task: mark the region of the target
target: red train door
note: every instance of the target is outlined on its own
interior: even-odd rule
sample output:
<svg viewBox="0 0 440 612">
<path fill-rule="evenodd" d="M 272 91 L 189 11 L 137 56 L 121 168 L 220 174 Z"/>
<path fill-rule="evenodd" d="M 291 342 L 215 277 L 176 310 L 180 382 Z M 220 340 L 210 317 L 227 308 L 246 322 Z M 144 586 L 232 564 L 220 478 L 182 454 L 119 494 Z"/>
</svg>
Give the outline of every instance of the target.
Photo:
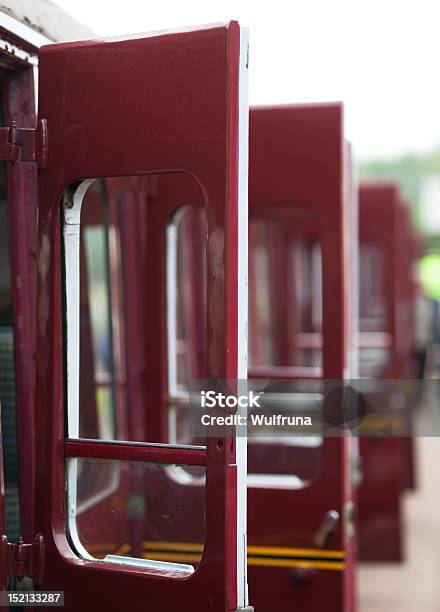
<svg viewBox="0 0 440 612">
<path fill-rule="evenodd" d="M 249 379 L 286 380 L 299 383 L 290 396 L 292 414 L 311 406 L 322 411 L 322 380 L 341 382 L 357 375 L 350 362 L 354 341 L 353 276 L 351 267 L 355 262 L 356 243 L 349 246 L 353 231 L 352 219 L 356 203 L 350 200 L 348 152 L 344 139 L 342 108 L 339 104 L 253 108 L 250 114 L 250 249 L 250 358 Z M 285 432 L 274 430 L 273 437 L 249 438 L 248 491 L 248 555 L 250 595 L 256 609 L 303 610 L 311 611 L 323 608 L 337 612 L 354 610 L 354 575 L 355 553 L 352 476 L 351 472 L 353 457 L 351 435 L 325 436 L 285 437 Z"/>
<path fill-rule="evenodd" d="M 408 254 L 410 235 L 406 204 L 401 201 L 397 185 L 393 183 L 370 183 L 361 184 L 359 191 L 360 215 L 360 266 L 362 282 L 360 286 L 360 377 L 384 379 L 386 385 L 391 386 L 393 380 L 409 378 L 411 361 L 411 302 L 408 290 L 410 283 L 410 266 Z M 396 410 L 395 419 L 405 422 L 403 437 L 391 436 L 381 438 L 374 434 L 370 437 L 367 431 L 361 438 L 360 443 L 364 476 L 359 491 L 359 552 L 361 560 L 374 561 L 402 561 L 404 557 L 402 494 L 405 488 L 413 480 L 411 425 L 411 408 L 409 403 Z M 375 400 L 380 418 L 389 411 L 388 402 L 381 400 Z"/>
<path fill-rule="evenodd" d="M 1 37 L 7 50 L 3 59 L 5 72 L 0 85 L 0 108 L 2 117 L 0 167 L 0 348 L 0 402 L 2 429 L 2 538 L 0 570 L 2 588 L 7 584 L 14 589 L 15 577 L 24 574 L 26 549 L 21 550 L 22 562 L 14 563 L 20 556 L 14 543 L 21 535 L 26 542 L 33 541 L 34 465 L 34 412 L 36 363 L 35 356 L 36 308 L 37 172 L 35 164 L 10 163 L 11 146 L 8 140 L 10 129 L 5 127 L 15 124 L 24 128 L 35 127 L 34 80 L 34 65 L 37 51 L 33 44 L 20 39 L 26 29 L 16 32 L 14 21 L 1 18 Z"/>
<path fill-rule="evenodd" d="M 246 100 L 247 45 L 245 32 L 234 21 L 227 25 L 123 40 L 82 42 L 47 46 L 40 50 L 39 125 L 47 122 L 47 164 L 40 163 L 39 184 L 38 408 L 35 530 L 44 541 L 44 571 L 40 571 L 37 588 L 63 590 L 66 610 L 123 610 L 130 601 L 130 609 L 181 609 L 229 611 L 246 608 L 246 539 L 245 448 L 232 429 L 200 446 L 165 443 L 158 429 L 148 425 L 157 389 L 165 389 L 166 359 L 162 322 L 153 335 L 154 318 L 146 321 L 145 349 L 148 353 L 145 397 L 139 400 L 145 412 L 145 441 L 137 442 L 143 424 L 121 426 L 131 407 L 118 399 L 133 371 L 124 366 L 124 354 L 116 349 L 124 340 L 122 328 L 106 325 L 121 309 L 121 281 L 111 244 L 118 243 L 126 274 L 131 255 L 125 225 L 112 216 L 112 181 L 100 181 L 100 205 L 92 203 L 98 179 L 139 175 L 185 176 L 197 189 L 206 213 L 207 309 L 207 371 L 210 378 L 235 380 L 246 377 L 245 343 L 239 331 L 245 329 L 246 302 L 239 301 L 246 283 L 246 259 L 240 255 L 239 235 L 246 234 L 246 190 L 239 180 L 247 175 Z M 157 257 L 157 267 L 142 288 L 148 301 L 156 302 L 155 291 L 162 291 L 163 255 L 148 249 L 149 258 Z M 200 527 L 203 541 L 193 564 L 179 562 L 179 546 Z M 186 474 L 197 475 L 205 484 L 196 511 L 186 498 Z M 84 392 L 94 382 L 83 355 L 93 351 L 100 356 L 96 395 Z M 125 544 L 139 531 L 138 516 L 146 516 L 147 548 L 141 542 L 127 555 Z M 94 290 L 94 304 L 101 304 L 101 311 L 81 297 L 89 284 L 101 276 L 109 282 Z M 175 537 L 174 560 L 158 544 L 165 540 L 164 529 Z M 97 264 L 94 253 L 100 244 L 109 257 L 104 269 Z M 88 236 L 81 236 L 81 205 L 86 211 Z M 80 270 L 89 251 L 87 276 Z M 95 406 L 97 418 L 90 419 L 89 405 Z M 92 327 L 92 332 L 80 328 L 81 321 Z M 126 318 L 130 316 L 130 304 L 124 304 Z M 92 228 L 107 227 L 102 236 Z M 103 554 L 96 545 L 110 545 Z"/>
</svg>

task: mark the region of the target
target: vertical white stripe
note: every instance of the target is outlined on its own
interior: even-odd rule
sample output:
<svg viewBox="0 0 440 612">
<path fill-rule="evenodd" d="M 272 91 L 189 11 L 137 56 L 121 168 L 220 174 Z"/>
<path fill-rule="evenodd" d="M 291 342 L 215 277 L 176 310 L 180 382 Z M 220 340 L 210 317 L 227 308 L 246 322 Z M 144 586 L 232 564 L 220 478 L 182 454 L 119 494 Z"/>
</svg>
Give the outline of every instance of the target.
<svg viewBox="0 0 440 612">
<path fill-rule="evenodd" d="M 72 207 L 64 209 L 64 228 L 65 280 L 66 315 L 67 373 L 67 407 L 68 437 L 73 438 L 79 437 L 79 384 L 80 362 L 80 226 L 81 208 L 84 196 L 88 189 L 95 179 L 91 179 L 82 182 L 75 192 Z"/>
<path fill-rule="evenodd" d="M 240 28 L 239 102 L 238 165 L 238 311 L 238 378 L 242 380 L 247 379 L 248 313 L 248 144 L 249 122 L 248 81 L 248 63 L 249 33 L 247 29 Z M 237 607 L 244 607 L 248 605 L 247 573 L 247 438 L 242 436 L 236 438 L 237 489 Z M 246 393 L 246 388 L 242 391 L 239 384 L 237 393 Z M 242 414 L 246 415 L 246 409 L 241 409 Z"/>
<path fill-rule="evenodd" d="M 91 179 L 82 182 L 75 192 L 72 207 L 64 209 L 64 222 L 63 233 L 64 239 L 65 273 L 66 322 L 67 366 L 66 370 L 67 385 L 67 414 L 68 438 L 79 438 L 79 392 L 80 370 L 80 227 L 81 209 L 84 196 L 88 189 L 95 179 Z M 77 494 L 78 460 L 75 458 L 68 460 L 67 473 L 68 530 L 76 550 L 83 558 L 93 559 L 81 544 L 76 525 L 77 507 Z"/>
<path fill-rule="evenodd" d="M 168 383 L 168 392 L 171 397 L 177 395 L 177 311 L 176 307 L 177 301 L 177 225 L 179 216 L 178 214 L 166 228 L 166 274 L 167 334 L 167 361 Z M 168 417 L 168 443 L 173 444 L 177 444 L 177 422 L 176 405 L 169 406 Z"/>
</svg>

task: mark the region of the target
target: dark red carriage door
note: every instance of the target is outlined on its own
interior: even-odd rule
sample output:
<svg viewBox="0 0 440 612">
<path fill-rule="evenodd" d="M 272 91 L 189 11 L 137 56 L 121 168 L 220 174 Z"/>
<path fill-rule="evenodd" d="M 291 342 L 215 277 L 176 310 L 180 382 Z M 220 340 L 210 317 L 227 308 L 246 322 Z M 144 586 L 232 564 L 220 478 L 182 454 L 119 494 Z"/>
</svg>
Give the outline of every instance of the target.
<svg viewBox="0 0 440 612">
<path fill-rule="evenodd" d="M 235 430 L 225 431 L 223 438 L 208 438 L 203 446 L 170 445 L 146 432 L 145 441 L 129 442 L 125 429 L 105 417 L 112 385 L 117 397 L 124 395 L 123 362 L 118 380 L 106 381 L 116 365 L 101 368 L 100 377 L 83 367 L 82 354 L 95 350 L 105 356 L 115 342 L 115 335 L 98 333 L 122 309 L 109 307 L 115 275 L 109 267 L 110 292 L 101 291 L 102 317 L 94 315 L 95 303 L 90 303 L 88 328 L 81 327 L 81 313 L 85 312 L 84 287 L 100 301 L 93 264 L 84 272 L 83 253 L 92 261 L 103 234 L 107 254 L 113 251 L 118 226 L 105 194 L 106 177 L 184 173 L 198 185 L 206 212 L 207 296 L 207 370 L 211 379 L 245 379 L 246 269 L 245 247 L 247 232 L 247 122 L 246 91 L 247 53 L 246 33 L 234 21 L 227 25 L 113 41 L 93 41 L 46 46 L 40 51 L 39 119 L 47 121 L 48 159 L 39 176 L 38 412 L 35 534 L 41 534 L 45 542 L 45 565 L 37 588 L 64 590 L 66 610 L 162 610 L 232 611 L 246 606 L 245 492 L 245 444 L 235 438 Z M 179 549 L 193 539 L 201 514 L 186 503 L 181 476 L 192 469 L 204 480 L 204 542 L 194 551 L 195 565 L 179 562 Z M 106 213 L 94 219 L 93 191 L 100 187 Z M 133 539 L 133 513 L 137 537 L 145 541 L 133 543 L 128 556 L 125 537 Z M 81 394 L 80 386 L 86 379 L 101 392 Z M 131 406 L 122 403 L 117 411 L 118 420 L 126 418 Z M 147 298 L 160 288 L 144 279 Z M 147 343 L 147 366 L 155 360 L 154 347 Z M 85 414 L 86 395 L 97 414 Z M 173 529 L 172 552 L 169 534 L 162 534 L 164 524 Z M 150 405 L 147 388 L 144 410 L 158 410 Z M 130 246 L 122 243 L 121 258 Z M 159 376 L 167 376 L 165 362 Z M 123 508 L 126 521 L 118 521 Z"/>
</svg>

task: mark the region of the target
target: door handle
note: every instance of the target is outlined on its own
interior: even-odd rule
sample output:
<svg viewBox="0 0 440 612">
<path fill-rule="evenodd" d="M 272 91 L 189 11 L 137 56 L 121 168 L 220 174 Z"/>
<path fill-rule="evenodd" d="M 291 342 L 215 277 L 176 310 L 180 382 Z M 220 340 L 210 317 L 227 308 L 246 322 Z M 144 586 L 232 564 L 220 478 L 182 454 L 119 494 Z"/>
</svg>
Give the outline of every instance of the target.
<svg viewBox="0 0 440 612">
<path fill-rule="evenodd" d="M 320 525 L 313 538 L 313 541 L 316 546 L 320 548 L 324 547 L 325 544 L 329 536 L 335 529 L 339 521 L 340 516 L 338 511 L 331 509 L 325 515 Z"/>
</svg>

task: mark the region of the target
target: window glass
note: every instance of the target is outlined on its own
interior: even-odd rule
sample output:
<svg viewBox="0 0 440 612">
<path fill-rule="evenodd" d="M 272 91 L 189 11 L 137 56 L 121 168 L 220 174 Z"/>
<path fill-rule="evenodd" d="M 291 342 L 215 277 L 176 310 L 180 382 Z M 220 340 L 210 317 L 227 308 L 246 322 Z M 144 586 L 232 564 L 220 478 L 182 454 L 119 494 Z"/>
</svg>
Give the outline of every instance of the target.
<svg viewBox="0 0 440 612">
<path fill-rule="evenodd" d="M 374 244 L 363 243 L 360 247 L 360 253 L 359 264 L 360 268 L 359 275 L 361 281 L 359 289 L 360 291 L 360 331 L 382 332 L 388 328 L 385 295 L 384 275 L 383 274 L 385 265 L 384 254 L 380 247 Z"/>
<path fill-rule="evenodd" d="M 110 196 L 106 182 L 102 180 L 92 184 L 85 195 L 82 206 L 80 232 L 80 368 L 79 377 L 80 399 L 80 436 L 86 438 L 113 439 L 122 437 L 126 430 L 126 403 L 123 323 L 124 319 L 124 310 L 122 286 L 122 263 L 120 233 L 120 206 L 116 198 Z"/>
<path fill-rule="evenodd" d="M 385 255 L 382 249 L 377 244 L 366 242 L 360 245 L 359 268 L 359 344 L 360 376 L 379 377 L 384 371 L 390 359 L 390 344 L 391 340 L 388 317 L 384 271 L 386 268 Z"/>
<path fill-rule="evenodd" d="M 189 399 L 189 391 L 197 387 L 196 380 L 208 380 L 207 359 L 207 293 L 206 270 L 206 217 L 204 209 L 198 206 L 187 205 L 178 210 L 167 227 L 167 327 L 168 359 L 169 415 L 169 442 L 174 443 L 203 443 L 203 440 L 194 438 L 190 428 L 190 413 L 192 409 Z M 196 408 L 201 408 L 199 402 Z"/>
<path fill-rule="evenodd" d="M 175 185 L 182 185 L 183 178 L 173 183 L 173 174 L 159 177 L 138 177 L 91 180 L 70 187 L 63 193 L 67 374 L 67 437 L 82 445 L 88 441 L 117 441 L 125 447 L 138 443 L 161 445 L 167 442 L 168 431 L 177 432 L 177 415 L 171 426 L 166 419 L 167 405 L 176 410 L 191 381 L 206 375 L 206 222 L 202 206 L 174 207 L 173 199 L 180 196 Z M 72 458 L 67 461 L 68 532 L 73 548 L 81 558 L 138 564 L 152 571 L 163 570 L 181 575 L 191 573 L 202 553 L 204 537 L 205 468 L 89 458 Z M 178 441 L 200 446 L 199 441 L 184 434 Z M 167 216 L 162 213 L 166 206 L 174 212 Z"/>
<path fill-rule="evenodd" d="M 271 219 L 255 219 L 250 221 L 249 265 L 249 366 L 292 366 L 322 368 L 322 258 L 320 241 L 315 238 L 305 239 L 296 231 L 294 219 L 290 228 L 288 223 Z"/>
<path fill-rule="evenodd" d="M 207 292 L 206 269 L 207 235 L 205 208 L 200 205 L 170 206 L 170 194 L 177 199 L 179 193 L 174 191 L 182 182 L 173 183 L 170 174 L 155 178 L 154 191 L 149 182 L 130 191 L 126 189 L 124 179 L 104 179 L 87 181 L 66 191 L 63 196 L 65 265 L 67 377 L 68 397 L 68 437 L 92 439 L 191 443 L 185 430 L 179 431 L 178 407 L 188 410 L 188 392 L 193 381 L 207 380 Z M 164 193 L 164 203 L 173 211 L 170 216 L 161 215 L 161 187 Z M 163 418 L 168 404 L 171 417 L 165 428 Z"/>
<path fill-rule="evenodd" d="M 268 234 L 268 224 L 258 220 L 252 220 L 249 225 L 249 353 L 249 367 L 275 364 L 275 336 L 276 332 L 275 317 L 273 310 L 273 302 L 274 296 L 271 289 L 270 260 L 270 238 Z"/>
<path fill-rule="evenodd" d="M 322 441 L 321 418 L 323 406 L 322 384 L 319 378 L 322 365 L 322 258 L 320 240 L 305 238 L 299 230 L 299 224 L 305 223 L 305 236 L 310 232 L 310 212 L 301 211 L 303 215 L 287 218 L 264 217 L 251 219 L 249 231 L 249 379 L 263 374 L 270 383 L 264 394 L 263 403 L 266 407 L 266 414 L 271 412 L 284 417 L 311 415 L 314 423 L 318 423 L 317 430 L 304 436 L 288 436 L 283 426 L 248 427 L 248 465 L 249 483 L 254 486 L 285 486 L 293 489 L 307 486 L 318 474 L 321 464 Z M 313 368 L 314 380 L 304 380 L 304 368 Z"/>
<path fill-rule="evenodd" d="M 291 253 L 292 260 L 291 265 L 292 273 L 289 277 L 292 285 L 290 293 L 294 296 L 294 304 L 290 312 L 295 313 L 292 322 L 289 363 L 296 366 L 311 367 L 322 367 L 322 267 L 321 244 L 316 240 L 307 240 L 301 239 L 293 242 Z"/>
<path fill-rule="evenodd" d="M 311 483 L 317 476 L 321 466 L 323 437 L 322 433 L 323 392 L 321 380 L 285 380 L 270 385 L 265 389 L 262 402 L 263 408 L 260 414 L 269 415 L 273 414 L 285 417 L 311 416 L 314 428 L 301 434 L 289 435 L 287 428 L 282 424 L 269 426 L 266 422 L 263 427 L 250 426 L 248 430 L 248 479 L 250 485 L 267 487 L 278 486 L 292 488 L 301 488 Z"/>
<path fill-rule="evenodd" d="M 167 570 L 189 574 L 198 564 L 202 555 L 205 527 L 205 492 L 203 487 L 191 487 L 191 496 L 188 495 L 188 478 L 185 471 L 179 466 L 135 461 L 121 461 L 85 458 L 73 458 L 68 461 L 67 471 L 70 482 L 68 502 L 70 535 L 74 547 L 80 556 L 87 559 L 100 559 L 111 562 L 129 561 L 153 569 L 161 569 L 159 562 L 171 563 Z M 193 473 L 198 479 L 204 479 L 205 467 L 192 467 Z M 104 483 L 107 488 L 106 495 L 102 494 Z"/>
</svg>

